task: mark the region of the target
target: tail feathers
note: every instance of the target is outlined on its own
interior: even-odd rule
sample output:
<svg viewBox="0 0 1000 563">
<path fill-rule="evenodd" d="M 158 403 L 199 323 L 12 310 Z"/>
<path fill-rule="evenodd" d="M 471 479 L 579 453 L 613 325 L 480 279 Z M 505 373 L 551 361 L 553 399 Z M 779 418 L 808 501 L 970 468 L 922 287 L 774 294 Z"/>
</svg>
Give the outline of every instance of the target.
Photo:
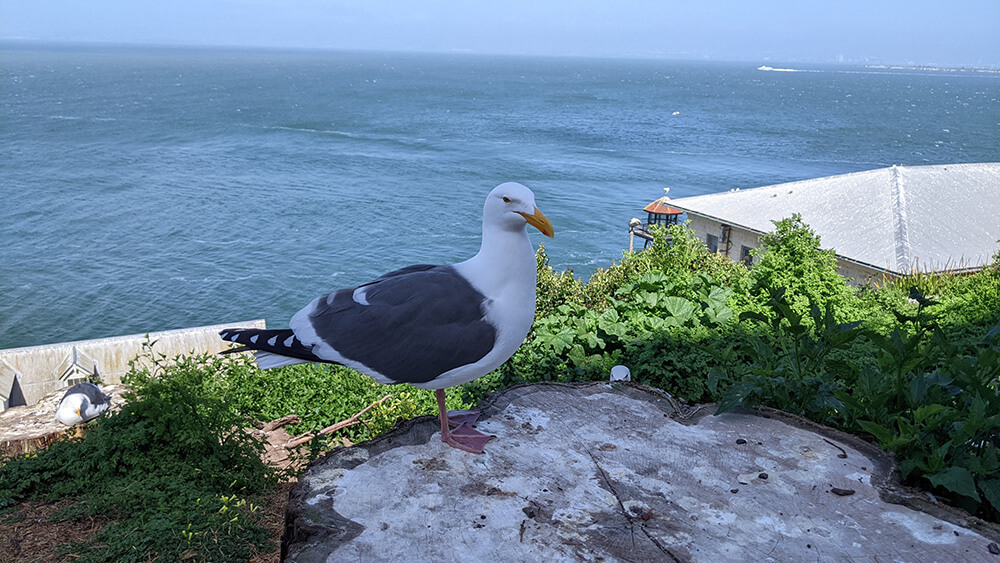
<svg viewBox="0 0 1000 563">
<path fill-rule="evenodd" d="M 260 368 L 267 369 L 293 364 L 324 361 L 313 354 L 310 347 L 305 346 L 294 334 L 290 329 L 269 330 L 265 329 L 245 329 L 235 328 L 220 331 L 220 338 L 243 346 L 221 352 L 230 353 L 250 350 L 255 352 L 255 360 Z"/>
</svg>

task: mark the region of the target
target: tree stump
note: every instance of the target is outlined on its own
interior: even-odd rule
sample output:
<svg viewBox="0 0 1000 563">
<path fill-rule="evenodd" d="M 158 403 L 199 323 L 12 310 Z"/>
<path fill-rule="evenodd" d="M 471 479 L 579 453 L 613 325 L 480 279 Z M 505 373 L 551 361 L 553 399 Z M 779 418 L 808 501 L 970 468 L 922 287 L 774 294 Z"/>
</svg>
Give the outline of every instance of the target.
<svg viewBox="0 0 1000 563">
<path fill-rule="evenodd" d="M 12 407 L 0 413 L 0 458 L 27 454 L 45 448 L 54 440 L 68 431 L 78 436 L 84 432 L 88 422 L 69 427 L 58 422 L 55 418 L 56 410 L 67 389 L 62 389 L 45 396 L 35 405 Z M 112 397 L 109 412 L 120 408 L 124 401 L 122 394 L 127 388 L 122 385 L 102 386 L 102 390 Z"/>
<path fill-rule="evenodd" d="M 993 560 L 1000 528 L 944 506 L 932 504 L 924 493 L 903 488 L 892 479 L 893 459 L 860 439 L 776 411 L 758 410 L 713 416 L 714 406 L 686 407 L 657 391 L 627 383 L 576 385 L 542 384 L 512 388 L 484 402 L 478 430 L 495 436 L 482 455 L 469 454 L 442 444 L 435 417 L 417 418 L 372 441 L 334 451 L 313 463 L 291 491 L 282 546 L 283 560 L 300 562 L 336 560 L 489 561 L 804 561 L 808 560 L 903 561 Z"/>
</svg>

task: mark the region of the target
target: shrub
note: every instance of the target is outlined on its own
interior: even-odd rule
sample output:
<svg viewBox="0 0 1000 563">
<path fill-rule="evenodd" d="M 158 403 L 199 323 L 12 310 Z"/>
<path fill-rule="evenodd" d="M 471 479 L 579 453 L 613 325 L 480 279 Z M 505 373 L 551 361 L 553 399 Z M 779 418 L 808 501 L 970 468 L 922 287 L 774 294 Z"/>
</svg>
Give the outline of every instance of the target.
<svg viewBox="0 0 1000 563">
<path fill-rule="evenodd" d="M 158 558 L 173 560 L 189 557 L 218 561 L 241 561 L 268 549 L 269 530 L 262 526 L 256 501 L 280 481 L 282 475 L 264 465 L 260 456 L 263 446 L 260 441 L 242 430 L 245 420 L 226 406 L 220 396 L 217 373 L 246 368 L 237 361 L 201 356 L 180 359 L 175 366 L 167 366 L 155 358 L 151 367 L 135 367 L 126 378 L 135 388 L 120 411 L 90 423 L 84 438 L 61 438 L 38 454 L 12 459 L 0 466 L 0 497 L 15 502 L 32 498 L 72 500 L 55 517 L 74 520 L 95 516 L 112 519 L 91 543 L 71 547 L 82 560 L 143 561 Z"/>
<path fill-rule="evenodd" d="M 813 305 L 824 311 L 828 302 L 836 306 L 838 317 L 841 321 L 857 320 L 856 315 L 849 312 L 856 307 L 855 297 L 845 278 L 837 272 L 837 260 L 833 251 L 820 249 L 820 237 L 801 221 L 801 215 L 795 214 L 790 218 L 774 222 L 775 230 L 760 237 L 761 247 L 752 251 L 757 260 L 750 272 L 754 285 L 754 291 L 765 301 L 776 291 L 784 290 L 786 298 L 792 308 L 801 315 L 807 315 Z"/>
<path fill-rule="evenodd" d="M 544 244 L 540 244 L 536 252 L 537 276 L 535 314 L 536 319 L 549 315 L 559 306 L 571 302 L 580 302 L 582 298 L 583 284 L 573 276 L 572 271 L 556 272 L 550 265 L 545 249 Z"/>
</svg>

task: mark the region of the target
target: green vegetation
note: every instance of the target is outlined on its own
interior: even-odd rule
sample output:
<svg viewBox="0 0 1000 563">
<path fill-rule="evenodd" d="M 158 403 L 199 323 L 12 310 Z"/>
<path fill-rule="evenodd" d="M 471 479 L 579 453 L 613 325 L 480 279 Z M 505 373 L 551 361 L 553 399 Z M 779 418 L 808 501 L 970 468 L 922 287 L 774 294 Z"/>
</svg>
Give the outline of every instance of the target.
<svg viewBox="0 0 1000 563">
<path fill-rule="evenodd" d="M 260 525 L 260 494 L 277 484 L 280 476 L 261 462 L 262 444 L 241 429 L 243 422 L 219 399 L 217 375 L 238 367 L 216 358 L 181 358 L 176 367 L 163 370 L 158 362 L 153 368 L 160 377 L 143 368 L 134 368 L 130 378 L 134 393 L 120 412 L 91 424 L 84 438 L 62 438 L 38 454 L 12 459 L 0 467 L 0 506 L 31 498 L 72 501 L 53 516 L 65 520 L 82 520 L 93 516 L 110 521 L 90 544 L 63 546 L 85 561 L 143 561 L 155 558 L 178 560 L 190 556 L 217 561 L 244 561 L 260 550 L 269 551 L 270 531 Z"/>
<path fill-rule="evenodd" d="M 1000 521 L 1000 253 L 985 270 L 969 276 L 921 274 L 871 287 L 853 288 L 836 271 L 835 258 L 798 216 L 777 222 L 749 268 L 711 254 L 683 224 L 659 232 L 653 247 L 596 272 L 587 283 L 550 267 L 543 247 L 538 250 L 539 290 L 534 329 L 512 359 L 493 373 L 449 394 L 449 408 L 465 408 L 492 392 L 520 382 L 605 380 L 612 365 L 628 364 L 635 381 L 662 389 L 688 402 L 717 402 L 721 413 L 736 407 L 770 406 L 869 438 L 896 455 L 902 478 L 989 520 Z M 171 365 L 151 352 L 151 367 L 134 366 L 127 379 L 134 392 L 123 411 L 97 420 L 83 438 L 64 438 L 37 455 L 9 460 L 0 467 L 0 515 L 24 499 L 70 499 L 57 516 L 68 520 L 106 514 L 109 522 L 90 545 L 67 546 L 86 560 L 178 559 L 243 560 L 268 547 L 257 508 L 261 497 L 285 476 L 260 463 L 261 442 L 239 428 L 295 413 L 302 418 L 294 433 L 315 432 L 393 394 L 333 439 L 366 440 L 391 427 L 398 420 L 437 412 L 432 393 L 403 386 L 385 388 L 350 370 L 332 366 L 302 365 L 263 372 L 241 357 L 193 357 Z M 338 442 L 313 440 L 311 455 Z"/>
<path fill-rule="evenodd" d="M 0 466 L 0 519 L 12 512 L 16 503 L 29 499 L 70 501 L 53 516 L 61 520 L 84 520 L 95 516 L 108 522 L 90 543 L 60 546 L 62 553 L 73 553 L 83 561 L 116 561 L 179 560 L 242 561 L 273 550 L 272 529 L 265 528 L 260 509 L 265 497 L 289 474 L 264 465 L 261 456 L 264 446 L 260 438 L 243 430 L 254 420 L 269 420 L 289 414 L 298 414 L 303 422 L 289 429 L 298 432 L 314 431 L 348 417 L 392 392 L 392 396 L 368 412 L 364 423 L 347 428 L 342 435 L 354 440 L 367 439 L 392 427 L 397 420 L 438 412 L 432 392 L 401 387 L 387 388 L 373 384 L 369 378 L 342 368 L 295 366 L 276 372 L 259 371 L 245 356 L 199 356 L 178 358 L 176 364 L 155 353 L 155 343 L 149 345 L 143 362 L 135 362 L 125 381 L 132 389 L 122 410 L 90 423 L 84 437 L 63 437 L 38 454 L 10 459 Z M 459 397 L 449 398 L 451 408 L 465 408 Z M 323 442 L 316 440 L 313 456 Z"/>
<path fill-rule="evenodd" d="M 542 248 L 539 252 L 539 305 L 532 335 L 504 368 L 465 387 L 473 397 L 520 382 L 606 379 L 609 368 L 618 363 L 630 366 L 634 381 L 657 387 L 689 402 L 717 402 L 721 413 L 738 406 L 767 405 L 872 439 L 897 456 L 904 481 L 927 489 L 980 516 L 997 522 L 1000 492 L 1000 253 L 985 270 L 969 276 L 920 274 L 874 287 L 853 288 L 837 273 L 834 253 L 820 249 L 820 239 L 796 216 L 775 223 L 775 231 L 764 236 L 753 269 L 710 254 L 685 226 L 672 226 L 648 251 L 624 255 L 622 262 L 595 274 L 586 285 L 549 267 Z"/>
<path fill-rule="evenodd" d="M 433 391 L 414 388 L 408 385 L 384 386 L 357 372 L 340 366 L 315 364 L 300 364 L 274 370 L 258 370 L 247 357 L 234 357 L 231 361 L 245 364 L 242 369 L 230 371 L 224 379 L 224 401 L 247 419 L 269 421 L 291 414 L 299 415 L 300 423 L 286 428 L 292 434 L 315 433 L 327 426 L 346 419 L 390 394 L 388 399 L 377 405 L 364 416 L 365 423 L 347 427 L 332 438 L 339 442 L 343 437 L 352 442 L 368 440 L 392 428 L 399 419 L 407 420 L 420 415 L 438 415 L 438 408 Z M 463 402 L 459 393 L 452 392 L 447 395 L 448 409 L 464 409 L 469 407 L 468 402 Z M 325 448 L 330 440 L 322 439 L 312 444 L 314 448 Z"/>
</svg>

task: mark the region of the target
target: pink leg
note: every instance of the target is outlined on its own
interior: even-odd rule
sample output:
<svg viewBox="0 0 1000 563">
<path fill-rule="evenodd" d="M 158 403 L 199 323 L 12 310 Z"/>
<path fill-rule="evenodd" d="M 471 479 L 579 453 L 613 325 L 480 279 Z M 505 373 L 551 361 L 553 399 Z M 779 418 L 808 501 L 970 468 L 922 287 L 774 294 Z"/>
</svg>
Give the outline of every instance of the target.
<svg viewBox="0 0 1000 563">
<path fill-rule="evenodd" d="M 439 417 L 441 425 L 441 437 L 442 441 L 456 448 L 472 453 L 484 453 L 484 446 L 493 436 L 486 435 L 474 429 L 465 420 L 466 412 L 459 416 L 460 420 L 450 421 L 445 404 L 445 392 L 442 388 L 435 391 L 439 409 Z M 450 422 L 457 427 L 452 431 Z"/>
</svg>

